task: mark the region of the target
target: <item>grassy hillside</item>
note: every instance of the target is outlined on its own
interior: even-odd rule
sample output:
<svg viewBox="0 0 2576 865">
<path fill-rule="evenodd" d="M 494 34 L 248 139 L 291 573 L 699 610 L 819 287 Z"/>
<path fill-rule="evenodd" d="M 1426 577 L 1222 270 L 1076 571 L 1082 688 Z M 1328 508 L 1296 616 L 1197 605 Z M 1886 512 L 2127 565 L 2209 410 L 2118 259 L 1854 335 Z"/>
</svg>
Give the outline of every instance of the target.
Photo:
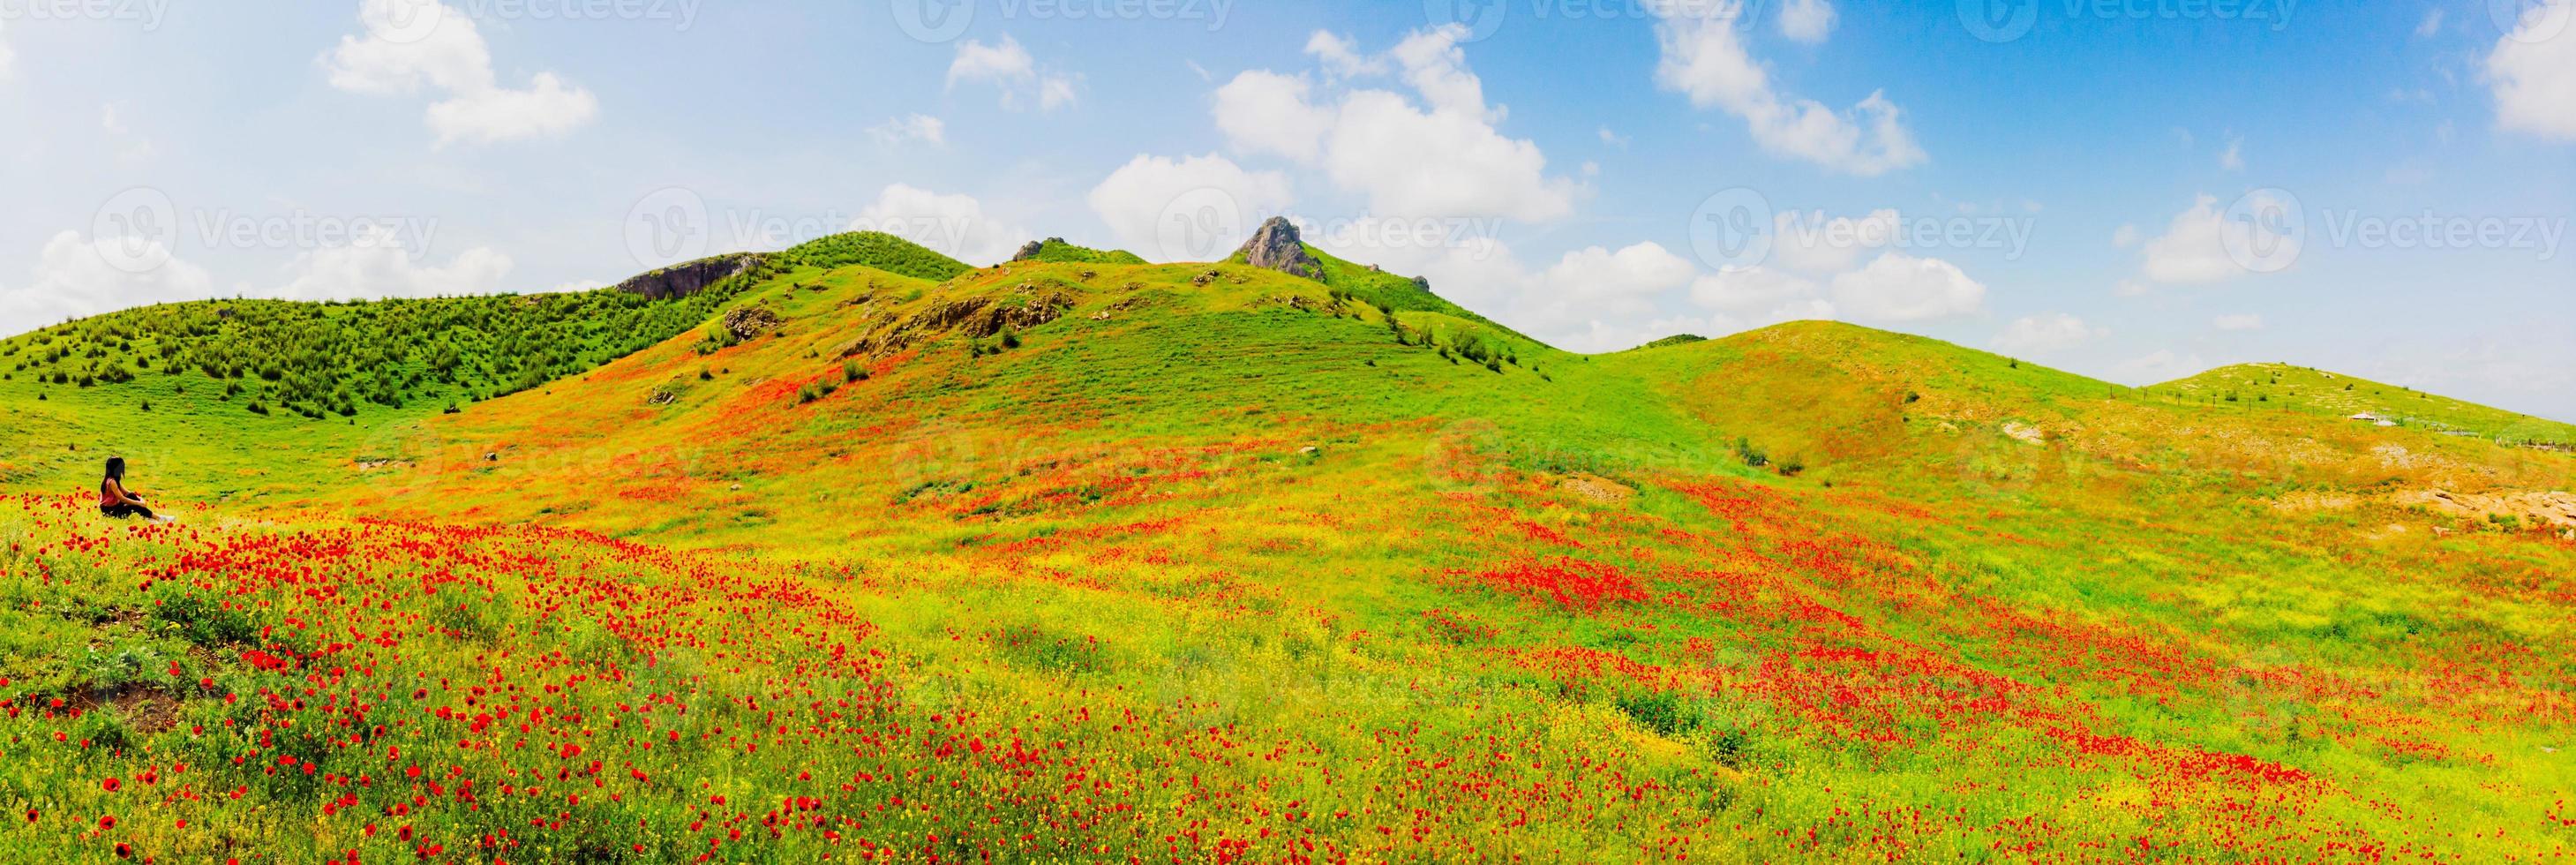
<svg viewBox="0 0 2576 865">
<path fill-rule="evenodd" d="M 1060 238 L 1048 238 L 1041 242 L 1036 254 L 1025 260 L 1041 263 L 1067 263 L 1071 264 L 1092 263 L 1122 265 L 1142 265 L 1146 263 L 1142 258 L 1124 250 L 1096 250 L 1067 243 Z"/>
<path fill-rule="evenodd" d="M 2200 400 L 2320 412 L 2343 417 L 2367 414 L 2405 426 L 2435 432 L 2467 434 L 2506 442 L 2576 446 L 2576 425 L 2491 408 L 2406 388 L 2287 364 L 2245 364 L 2220 368 L 2156 387 Z"/>
<path fill-rule="evenodd" d="M 1609 356 L 1568 355 L 1426 299 L 1239 266 L 1033 262 L 931 269 L 903 249 L 854 264 L 829 240 L 672 338 L 583 374 L 408 424 L 403 459 L 362 466 L 285 437 L 236 457 L 245 468 L 328 462 L 338 473 L 252 509 L 210 504 L 181 476 L 165 492 L 187 522 L 144 530 L 96 520 L 76 497 L 29 495 L 0 510 L 1 671 L 19 772 L 0 772 L 0 797 L 38 816 L 0 829 L 12 849 L 191 860 L 243 849 L 322 857 L 806 861 L 857 854 L 908 861 L 1940 860 L 2517 861 L 2568 851 L 2570 620 L 2576 541 L 2556 526 L 2415 504 L 2421 490 L 2486 502 L 2568 488 L 2576 465 L 2567 455 L 2133 390 L 1921 338 L 1817 322 Z"/>
<path fill-rule="evenodd" d="M 824 237 L 797 246 L 778 254 L 774 259 L 786 266 L 824 270 L 853 266 L 865 266 L 918 279 L 939 280 L 951 278 L 972 269 L 969 265 L 897 237 L 879 232 L 855 232 Z"/>
</svg>

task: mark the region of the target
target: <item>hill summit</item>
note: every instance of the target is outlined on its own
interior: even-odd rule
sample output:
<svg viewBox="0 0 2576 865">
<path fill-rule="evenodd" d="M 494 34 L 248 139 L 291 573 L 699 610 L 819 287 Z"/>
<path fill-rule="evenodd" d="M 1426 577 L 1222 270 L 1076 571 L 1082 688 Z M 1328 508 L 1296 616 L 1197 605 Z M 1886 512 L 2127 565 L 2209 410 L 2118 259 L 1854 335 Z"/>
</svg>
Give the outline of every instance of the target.
<svg viewBox="0 0 2576 865">
<path fill-rule="evenodd" d="M 1284 217 L 1271 217 L 1263 222 L 1248 240 L 1238 250 L 1236 255 L 1250 265 L 1319 281 L 1324 279 L 1323 265 L 1305 246 L 1295 225 Z"/>
</svg>

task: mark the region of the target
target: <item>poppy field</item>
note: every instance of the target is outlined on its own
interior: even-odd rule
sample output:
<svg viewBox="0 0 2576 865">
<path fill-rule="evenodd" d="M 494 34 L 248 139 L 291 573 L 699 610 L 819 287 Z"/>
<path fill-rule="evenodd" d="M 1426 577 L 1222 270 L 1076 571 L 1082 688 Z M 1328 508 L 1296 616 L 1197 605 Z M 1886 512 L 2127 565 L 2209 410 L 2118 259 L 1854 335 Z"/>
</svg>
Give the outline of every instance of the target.
<svg viewBox="0 0 2576 865">
<path fill-rule="evenodd" d="M 71 861 L 806 862 L 1966 861 L 2561 862 L 2576 843 L 2570 655 L 2576 536 L 2536 516 L 2467 506 L 2567 488 L 2576 460 L 2519 443 L 2359 424 L 2283 401 L 2255 408 L 2093 381 L 1927 340 L 1813 323 L 1598 357 L 1569 354 L 1383 284 L 1353 289 L 1235 264 L 1147 265 L 1081 249 L 931 280 L 880 267 L 849 243 L 797 255 L 701 327 L 590 370 L 471 406 L 240 457 L 311 488 L 224 499 L 232 476 L 174 465 L 153 488 L 182 521 L 159 526 L 102 520 L 71 473 L 0 501 L 0 848 Z M 239 416 L 274 443 L 319 420 Z"/>
</svg>

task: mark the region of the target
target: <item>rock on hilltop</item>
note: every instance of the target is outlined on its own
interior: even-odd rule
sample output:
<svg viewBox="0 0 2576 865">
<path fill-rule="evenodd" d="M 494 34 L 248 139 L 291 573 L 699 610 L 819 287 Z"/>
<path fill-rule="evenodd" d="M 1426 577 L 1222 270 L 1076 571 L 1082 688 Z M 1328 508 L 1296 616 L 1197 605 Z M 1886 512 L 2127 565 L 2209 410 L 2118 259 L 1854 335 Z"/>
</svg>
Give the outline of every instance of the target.
<svg viewBox="0 0 2576 865">
<path fill-rule="evenodd" d="M 1253 235 L 1238 251 L 1247 264 L 1320 281 L 1324 278 L 1323 265 L 1305 247 L 1294 224 L 1283 217 L 1273 217 L 1263 223 Z"/>
</svg>

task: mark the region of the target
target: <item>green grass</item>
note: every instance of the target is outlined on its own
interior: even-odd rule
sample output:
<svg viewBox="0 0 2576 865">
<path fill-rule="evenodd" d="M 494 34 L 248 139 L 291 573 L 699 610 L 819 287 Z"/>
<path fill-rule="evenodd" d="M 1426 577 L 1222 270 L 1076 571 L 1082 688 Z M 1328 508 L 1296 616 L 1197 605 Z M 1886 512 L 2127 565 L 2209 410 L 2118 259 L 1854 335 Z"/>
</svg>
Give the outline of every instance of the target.
<svg viewBox="0 0 2576 865">
<path fill-rule="evenodd" d="M 878 232 L 854 232 L 825 237 L 802 244 L 777 254 L 775 258 L 781 265 L 827 270 L 851 266 L 866 266 L 901 275 L 935 281 L 950 279 L 975 268 L 949 257 L 894 236 Z"/>
<path fill-rule="evenodd" d="M 2263 363 L 2223 367 L 2155 387 L 2159 390 L 2181 394 L 2203 401 L 2310 411 L 2344 417 L 2367 414 L 2421 430 L 2467 434 L 2512 444 L 2576 445 L 2576 425 L 2500 410 L 2403 387 L 2298 366 Z"/>
<path fill-rule="evenodd" d="M 1041 242 L 1041 247 L 1036 255 L 1027 260 L 1042 263 L 1097 264 L 1122 265 L 1142 265 L 1146 263 L 1142 258 L 1124 250 L 1096 250 L 1067 243 L 1060 238 L 1049 238 Z"/>
</svg>

